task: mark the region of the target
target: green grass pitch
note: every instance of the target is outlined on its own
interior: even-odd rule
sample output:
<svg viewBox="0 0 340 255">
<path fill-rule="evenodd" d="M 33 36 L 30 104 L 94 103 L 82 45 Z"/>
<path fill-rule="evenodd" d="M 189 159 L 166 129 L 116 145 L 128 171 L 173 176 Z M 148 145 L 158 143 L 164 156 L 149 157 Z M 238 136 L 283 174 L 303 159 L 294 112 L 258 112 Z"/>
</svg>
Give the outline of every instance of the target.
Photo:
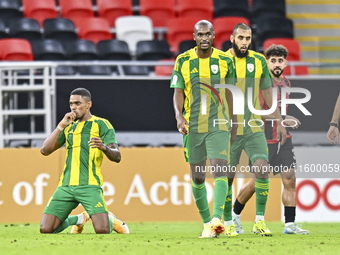
<svg viewBox="0 0 340 255">
<path fill-rule="evenodd" d="M 267 222 L 267 226 L 273 233 L 273 237 L 261 237 L 251 233 L 253 223 L 244 221 L 243 226 L 246 234 L 235 237 L 223 237 L 211 239 L 198 239 L 203 227 L 200 222 L 128 222 L 131 234 L 127 235 L 121 235 L 114 233 L 107 235 L 95 235 L 91 222 L 87 222 L 83 234 L 70 234 L 70 227 L 59 234 L 47 234 L 43 235 L 39 233 L 39 224 L 0 224 L 0 255 L 6 255 L 13 254 L 56 255 L 115 254 L 170 254 L 175 255 L 186 254 L 233 254 L 237 255 L 248 254 L 319 254 L 340 254 L 340 223 L 305 223 L 302 227 L 310 231 L 309 235 L 282 235 L 284 223 L 276 222 Z"/>
</svg>

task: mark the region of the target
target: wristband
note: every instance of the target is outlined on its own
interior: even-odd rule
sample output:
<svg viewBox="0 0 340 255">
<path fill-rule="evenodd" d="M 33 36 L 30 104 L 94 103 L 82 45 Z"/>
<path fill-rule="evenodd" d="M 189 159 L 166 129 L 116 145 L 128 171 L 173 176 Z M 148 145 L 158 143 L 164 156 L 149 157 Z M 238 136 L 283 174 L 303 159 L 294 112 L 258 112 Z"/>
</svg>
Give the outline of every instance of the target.
<svg viewBox="0 0 340 255">
<path fill-rule="evenodd" d="M 338 127 L 338 124 L 336 123 L 330 122 L 329 125 L 331 126 Z"/>
<path fill-rule="evenodd" d="M 63 128 L 58 125 L 57 128 L 58 129 L 61 131 L 63 131 Z"/>
</svg>

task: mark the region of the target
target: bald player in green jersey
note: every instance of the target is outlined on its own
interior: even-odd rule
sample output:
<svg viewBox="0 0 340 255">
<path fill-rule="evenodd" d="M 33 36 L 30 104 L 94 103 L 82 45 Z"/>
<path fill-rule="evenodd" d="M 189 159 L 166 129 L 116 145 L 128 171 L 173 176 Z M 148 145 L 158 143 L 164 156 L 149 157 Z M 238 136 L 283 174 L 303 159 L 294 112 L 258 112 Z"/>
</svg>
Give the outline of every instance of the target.
<svg viewBox="0 0 340 255">
<path fill-rule="evenodd" d="M 121 155 L 115 137 L 115 133 L 114 129 L 108 120 L 92 115 L 90 111 L 92 104 L 90 92 L 82 87 L 71 91 L 69 104 L 71 111 L 65 115 L 56 128 L 44 142 L 40 152 L 44 155 L 48 156 L 65 144 L 66 146 L 66 162 L 57 189 L 48 202 L 43 214 L 40 225 L 40 233 L 59 233 L 71 225 L 74 225 L 72 229 L 71 233 L 81 233 L 86 222 L 91 217 L 95 232 L 99 234 L 105 234 L 110 233 L 114 230 L 119 233 L 129 233 L 127 225 L 115 217 L 107 208 L 102 189 L 103 179 L 101 172 L 101 166 L 104 155 L 111 161 L 119 163 L 121 159 Z M 73 216 L 69 216 L 72 210 L 77 207 L 80 202 L 86 211 L 81 214 Z"/>
<path fill-rule="evenodd" d="M 224 231 L 224 226 L 221 219 L 228 189 L 227 166 L 229 159 L 229 146 L 230 136 L 236 137 L 236 128 L 231 133 L 230 118 L 232 111 L 232 97 L 230 91 L 223 88 L 218 88 L 217 84 L 234 83 L 235 73 L 232 58 L 227 56 L 224 52 L 212 47 L 215 35 L 212 24 L 208 21 L 200 20 L 194 27 L 194 36 L 197 46 L 179 55 L 176 60 L 171 80 L 171 88 L 175 88 L 173 101 L 178 131 L 183 134 L 184 152 L 186 161 L 190 164 L 192 179 L 192 190 L 204 227 L 201 238 L 207 238 L 216 237 Z M 205 168 L 208 155 L 211 165 L 215 169 L 213 173 L 215 181 L 213 213 L 211 217 L 205 184 Z"/>
<path fill-rule="evenodd" d="M 251 42 L 252 33 L 250 27 L 243 23 L 239 23 L 234 28 L 230 39 L 233 47 L 226 52 L 228 56 L 232 57 L 235 62 L 237 81 L 236 86 L 243 92 L 244 98 L 244 115 L 238 115 L 237 121 L 238 123 L 237 137 L 231 147 L 230 164 L 233 167 L 238 165 L 242 150 L 244 150 L 248 156 L 255 173 L 256 213 L 255 223 L 253 229 L 254 233 L 264 236 L 271 236 L 272 234 L 265 224 L 264 217 L 269 188 L 268 167 L 268 148 L 263 128 L 263 124 L 260 115 L 255 114 L 250 111 L 248 103 L 248 97 L 252 97 L 252 105 L 255 109 L 260 110 L 259 90 L 261 89 L 265 100 L 269 107 L 272 108 L 272 78 L 268 68 L 266 58 L 261 54 L 249 49 Z M 234 178 L 229 178 L 229 188 L 224 211 L 224 218 L 226 230 L 226 235 L 233 236 L 237 236 L 235 225 L 232 216 L 232 191 L 231 186 Z M 282 118 L 277 107 L 274 112 L 278 124 L 277 133 L 277 140 L 282 139 L 282 144 L 285 142 L 286 136 L 285 128 L 281 125 Z M 252 90 L 252 95 L 248 95 L 250 87 Z M 239 207 L 237 199 L 234 205 Z M 248 187 L 246 183 L 241 189 Z"/>
</svg>

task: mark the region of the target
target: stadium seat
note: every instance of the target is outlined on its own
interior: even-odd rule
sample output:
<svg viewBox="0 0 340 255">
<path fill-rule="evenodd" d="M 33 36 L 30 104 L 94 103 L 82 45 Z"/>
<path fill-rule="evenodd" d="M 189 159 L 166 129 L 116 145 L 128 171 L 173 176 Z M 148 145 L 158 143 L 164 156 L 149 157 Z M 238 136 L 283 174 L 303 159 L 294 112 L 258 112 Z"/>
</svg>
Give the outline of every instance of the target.
<svg viewBox="0 0 340 255">
<path fill-rule="evenodd" d="M 115 40 L 104 40 L 102 41 L 101 41 L 97 44 L 98 54 L 101 60 L 131 60 L 131 57 L 127 43 L 123 41 Z"/>
<path fill-rule="evenodd" d="M 77 68 L 79 74 L 84 75 L 111 75 L 111 71 L 110 67 L 106 66 L 96 65 L 92 66 L 92 65 L 90 66 L 81 66 Z"/>
<path fill-rule="evenodd" d="M 169 45 L 165 40 L 160 41 L 156 40 L 152 40 L 154 41 L 140 41 L 137 43 L 136 52 L 137 60 L 156 60 L 167 59 L 172 57 L 172 53 L 170 52 Z"/>
<path fill-rule="evenodd" d="M 40 40 L 36 40 L 31 43 L 33 52 L 33 55 L 35 60 L 66 60 L 66 54 L 61 43 L 57 40 L 53 39 L 42 39 Z"/>
<path fill-rule="evenodd" d="M 77 40 L 78 38 L 77 32 L 74 24 L 71 20 L 62 18 L 57 18 L 55 19 L 48 19 L 43 22 L 44 28 L 44 36 L 45 38 L 56 39 L 63 43 L 64 47 L 70 42 L 73 41 Z"/>
<path fill-rule="evenodd" d="M 0 42 L 0 58 L 1 60 L 10 61 L 29 61 L 33 60 L 32 48 L 28 40 L 23 39 L 9 38 L 7 39 L 1 39 Z"/>
<path fill-rule="evenodd" d="M 0 20 L 4 21 L 6 24 L 7 27 L 11 21 L 14 20 L 18 18 L 22 18 L 23 17 L 23 13 L 20 10 L 20 5 L 19 1 L 9 0 L 0 0 Z"/>
<path fill-rule="evenodd" d="M 249 11 L 248 1 L 246 0 L 214 0 L 214 16 L 215 18 L 219 17 L 228 16 L 238 16 L 243 17 L 249 19 L 250 16 Z"/>
<path fill-rule="evenodd" d="M 98 59 L 97 50 L 95 45 L 92 41 L 79 39 L 79 40 L 74 41 L 69 44 L 66 50 L 67 51 L 67 55 L 70 60 L 94 60 Z"/>
<path fill-rule="evenodd" d="M 40 26 L 37 20 L 29 18 L 19 18 L 9 23 L 9 36 L 12 37 L 26 39 L 30 41 L 43 38 L 40 30 Z"/>
<path fill-rule="evenodd" d="M 227 40 L 223 42 L 222 45 L 222 49 L 221 47 L 222 51 L 228 51 L 231 47 L 232 49 L 232 44 L 230 40 Z"/>
<path fill-rule="evenodd" d="M 156 76 L 171 76 L 173 71 L 173 65 L 157 65 L 159 66 L 155 66 L 155 68 L 154 68 Z M 165 60 L 160 60 L 160 62 L 163 61 L 173 61 L 173 59 L 163 59 Z"/>
<path fill-rule="evenodd" d="M 278 18 L 262 19 L 262 18 L 257 20 L 257 33 L 258 41 L 257 41 L 259 48 L 260 52 L 264 41 L 271 38 L 294 38 L 294 32 L 293 23 L 290 19 L 284 18 Z"/>
<path fill-rule="evenodd" d="M 144 76 L 149 74 L 149 71 L 147 66 L 123 66 L 123 70 L 125 75 L 131 75 L 135 76 L 138 75 L 142 75 Z"/>
<path fill-rule="evenodd" d="M 93 17 L 91 18 L 83 18 L 81 23 L 79 23 L 78 30 L 78 32 L 79 38 L 88 40 L 93 41 L 96 45 L 99 41 L 104 40 L 108 40 L 112 39 L 113 36 L 110 32 L 110 27 L 108 21 L 102 18 Z"/>
<path fill-rule="evenodd" d="M 253 0 L 252 3 L 252 17 L 253 21 L 267 17 L 268 19 L 269 17 L 276 18 L 282 18 L 286 17 L 286 9 L 285 0 L 274 0 L 276 1 L 270 0 Z"/>
<path fill-rule="evenodd" d="M 57 18 L 58 15 L 56 9 L 56 4 L 55 0 L 43 0 L 45 1 L 37 0 L 22 0 L 23 8 L 25 17 L 30 18 L 36 19 L 39 23 L 42 28 L 43 24 L 43 21 L 46 19 L 53 18 Z"/>
<path fill-rule="evenodd" d="M 168 31 L 168 35 L 167 39 L 170 45 L 170 49 L 173 53 L 177 53 L 179 48 L 179 43 L 182 41 L 189 40 L 193 40 L 194 25 L 200 20 L 200 17 L 178 17 L 180 18 L 175 18 L 168 21 L 167 26 Z"/>
<path fill-rule="evenodd" d="M 181 17 L 196 17 L 200 20 L 205 19 L 211 21 L 213 18 L 213 0 L 179 0 L 181 1 L 177 1 L 177 6 L 178 16 Z"/>
<path fill-rule="evenodd" d="M 169 19 L 175 18 L 175 0 L 140 0 L 140 14 L 148 17 L 151 18 L 154 27 L 166 27 L 167 23 Z"/>
<path fill-rule="evenodd" d="M 136 50 L 136 45 L 138 41 L 147 40 L 153 40 L 153 27 L 152 22 L 150 18 L 145 16 L 123 16 L 125 17 L 120 17 L 116 19 L 115 25 L 116 29 L 116 36 L 118 40 L 126 41 L 129 47 L 130 51 L 134 54 Z"/>
<path fill-rule="evenodd" d="M 97 4 L 98 12 L 99 17 L 105 18 L 109 23 L 110 27 L 114 27 L 116 18 L 123 16 L 128 16 L 133 14 L 132 11 L 132 4 L 131 0 L 97 0 Z"/>
<path fill-rule="evenodd" d="M 192 48 L 196 47 L 196 41 L 192 40 L 184 40 L 186 41 L 181 41 L 179 45 L 179 51 L 178 49 L 179 54 L 180 54 L 186 51 L 191 49 Z"/>
<path fill-rule="evenodd" d="M 248 25 L 250 25 L 250 24 L 249 20 L 243 17 L 220 17 L 213 20 L 213 24 L 215 32 L 215 37 L 214 44 L 216 48 L 221 49 L 222 49 L 222 43 L 225 41 L 230 40 L 230 35 L 232 34 L 234 26 L 239 23 L 244 23 Z"/>
<path fill-rule="evenodd" d="M 91 0 L 59 0 L 60 10 L 61 15 L 63 18 L 67 18 L 72 20 L 73 22 L 77 22 L 77 20 L 89 17 L 94 17 L 94 13 L 92 8 L 92 4 Z"/>
</svg>

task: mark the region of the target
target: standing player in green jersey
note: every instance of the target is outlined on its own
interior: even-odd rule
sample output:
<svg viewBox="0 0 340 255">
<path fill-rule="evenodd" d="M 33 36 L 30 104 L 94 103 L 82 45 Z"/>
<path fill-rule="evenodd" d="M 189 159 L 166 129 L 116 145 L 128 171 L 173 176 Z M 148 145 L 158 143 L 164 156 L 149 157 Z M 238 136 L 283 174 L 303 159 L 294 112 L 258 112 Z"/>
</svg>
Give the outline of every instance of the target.
<svg viewBox="0 0 340 255">
<path fill-rule="evenodd" d="M 248 105 L 248 97 L 252 97 L 252 104 L 255 109 L 260 110 L 259 90 L 261 89 L 265 100 L 271 109 L 272 103 L 272 78 L 269 71 L 266 59 L 262 54 L 249 50 L 251 42 L 252 34 L 250 27 L 243 23 L 239 23 L 234 27 L 233 32 L 230 38 L 233 46 L 227 51 L 227 55 L 233 58 L 235 62 L 237 81 L 236 86 L 241 89 L 245 98 L 244 115 L 238 115 L 237 121 L 238 123 L 237 137 L 231 147 L 230 162 L 231 167 L 235 167 L 238 165 L 242 150 L 244 149 L 249 158 L 256 177 L 255 183 L 256 203 L 256 217 L 253 229 L 254 233 L 264 236 L 271 236 L 271 231 L 266 227 L 264 216 L 269 189 L 268 166 L 268 148 L 262 125 L 261 117 L 251 112 Z M 229 178 L 229 190 L 225 204 L 224 215 L 224 222 L 226 229 L 226 235 L 233 236 L 238 235 L 232 218 L 232 190 L 231 186 L 234 178 Z M 281 125 L 282 117 L 276 108 L 274 114 L 278 124 L 277 133 L 277 139 L 282 139 L 282 144 L 285 142 L 286 136 L 285 128 Z M 252 95 L 248 95 L 250 87 L 252 90 Z"/>
<path fill-rule="evenodd" d="M 226 170 L 229 159 L 229 146 L 230 136 L 236 136 L 236 127 L 230 135 L 230 114 L 232 114 L 232 97 L 230 92 L 225 89 L 217 88 L 217 84 L 234 82 L 235 74 L 232 59 L 223 52 L 212 47 L 214 36 L 213 26 L 209 21 L 201 20 L 194 27 L 194 36 L 197 46 L 179 55 L 176 60 L 171 80 L 171 88 L 175 88 L 173 101 L 178 130 L 183 136 L 185 160 L 190 164 L 192 179 L 192 190 L 204 227 L 201 238 L 209 238 L 217 236 L 224 231 L 224 226 L 221 221 L 223 210 L 228 189 L 228 182 Z M 213 214 L 211 218 L 205 184 L 207 155 L 209 157 L 215 180 Z"/>
<path fill-rule="evenodd" d="M 92 105 L 90 92 L 83 88 L 77 88 L 71 92 L 69 101 L 71 112 L 65 114 L 64 118 L 60 122 L 57 127 L 44 142 L 40 152 L 45 156 L 49 155 L 66 143 L 66 160 L 64 170 L 57 189 L 48 202 L 43 214 L 40 225 L 40 233 L 59 233 L 71 225 L 75 225 L 72 229 L 71 233 L 81 233 L 86 222 L 91 217 L 95 232 L 99 234 L 105 234 L 110 233 L 114 230 L 119 233 L 130 233 L 126 224 L 115 217 L 107 208 L 102 189 L 103 180 L 101 172 L 101 166 L 104 154 L 111 161 L 119 163 L 121 159 L 121 155 L 115 137 L 115 133 L 114 129 L 108 120 L 94 116 L 89 112 Z M 77 207 L 80 202 L 83 205 L 86 211 L 81 214 L 74 216 L 68 216 L 73 209 Z"/>
<path fill-rule="evenodd" d="M 338 143 L 339 139 L 339 132 L 338 125 L 340 117 L 340 95 L 339 95 L 335 106 L 332 118 L 330 123 L 330 127 L 327 134 L 327 137 L 330 143 L 334 145 L 336 143 Z"/>
<path fill-rule="evenodd" d="M 276 137 L 276 123 L 271 123 L 270 121 L 266 121 L 264 126 L 269 152 L 269 159 L 270 167 L 274 175 L 280 173 L 283 185 L 282 198 L 282 202 L 284 206 L 285 226 L 283 233 L 286 234 L 309 234 L 308 230 L 301 229 L 295 222 L 296 206 L 296 179 L 295 172 L 296 162 L 293 147 L 292 136 L 288 130 L 286 131 L 287 137 L 286 141 L 282 147 Z M 265 52 L 265 54 L 268 59 L 268 66 L 274 82 L 272 86 L 277 89 L 277 95 L 278 101 L 281 102 L 281 89 L 287 87 L 291 87 L 290 81 L 282 75 L 287 65 L 287 59 L 288 51 L 283 45 L 271 45 Z M 241 225 L 240 215 L 246 203 L 252 196 L 255 191 L 255 181 L 253 177 L 251 180 L 239 193 L 233 211 L 233 217 L 237 232 L 240 233 L 244 232 Z M 295 129 L 302 123 L 295 117 L 286 115 L 285 118 L 285 125 L 289 126 Z M 267 110 L 268 106 L 264 101 L 261 92 L 260 94 L 261 109 Z M 276 118 L 272 113 L 268 115 L 261 115 L 263 121 Z M 279 102 L 278 107 L 281 109 L 281 105 Z M 288 93 L 285 98 L 289 98 Z M 288 105 L 285 109 L 288 110 Z"/>
</svg>

